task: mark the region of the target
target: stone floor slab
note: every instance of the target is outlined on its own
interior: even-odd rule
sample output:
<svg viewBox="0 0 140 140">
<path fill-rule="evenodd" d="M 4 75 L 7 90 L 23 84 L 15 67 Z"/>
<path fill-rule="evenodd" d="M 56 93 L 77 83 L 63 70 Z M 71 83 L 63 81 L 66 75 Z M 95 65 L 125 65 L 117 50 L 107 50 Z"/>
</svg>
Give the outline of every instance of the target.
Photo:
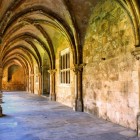
<svg viewBox="0 0 140 140">
<path fill-rule="evenodd" d="M 86 113 L 73 111 L 72 109 L 68 107 L 56 102 L 50 101 L 46 98 L 24 92 L 5 92 L 3 99 L 5 103 L 2 105 L 3 109 L 4 116 L 0 120 L 0 140 L 140 140 L 136 136 L 136 132 L 132 130 L 104 120 Z"/>
</svg>

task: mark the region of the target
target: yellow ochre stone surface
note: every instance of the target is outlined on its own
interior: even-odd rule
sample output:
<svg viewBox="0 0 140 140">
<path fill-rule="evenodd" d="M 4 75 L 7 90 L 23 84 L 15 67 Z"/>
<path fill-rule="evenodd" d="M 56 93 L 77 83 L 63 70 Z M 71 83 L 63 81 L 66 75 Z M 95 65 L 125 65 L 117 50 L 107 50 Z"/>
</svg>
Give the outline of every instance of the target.
<svg viewBox="0 0 140 140">
<path fill-rule="evenodd" d="M 89 25 L 85 39 L 83 51 L 83 61 L 87 64 L 83 71 L 83 88 L 84 106 L 84 110 L 89 113 L 95 114 L 103 118 L 127 127 L 134 129 L 136 129 L 136 114 L 138 110 L 138 102 L 135 101 L 138 99 L 138 89 L 139 91 L 138 82 L 138 65 L 136 61 L 131 54 L 131 52 L 134 47 L 134 39 L 132 27 L 131 22 L 128 17 L 127 13 L 123 10 L 119 4 L 114 1 L 106 0 L 102 0 L 95 8 L 92 15 L 90 19 Z"/>
</svg>

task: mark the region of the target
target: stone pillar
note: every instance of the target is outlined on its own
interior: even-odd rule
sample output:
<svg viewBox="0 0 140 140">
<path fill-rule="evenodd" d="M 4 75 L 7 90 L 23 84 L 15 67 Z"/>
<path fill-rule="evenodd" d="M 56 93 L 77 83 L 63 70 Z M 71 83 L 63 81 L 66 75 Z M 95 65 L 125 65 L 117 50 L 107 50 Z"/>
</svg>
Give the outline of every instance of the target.
<svg viewBox="0 0 140 140">
<path fill-rule="evenodd" d="M 41 95 L 42 93 L 42 77 L 41 73 L 38 74 L 39 82 L 39 92 L 38 90 L 39 93 L 37 94 Z"/>
<path fill-rule="evenodd" d="M 48 71 L 50 74 L 50 100 L 55 101 L 56 101 L 55 87 L 55 77 L 56 69 L 51 69 L 53 70 L 48 70 Z"/>
<path fill-rule="evenodd" d="M 42 69 L 41 73 L 42 71 L 41 82 L 42 94 L 43 96 L 44 92 L 44 84 L 43 86 L 44 82 L 44 67 L 43 65 L 41 71 Z"/>
<path fill-rule="evenodd" d="M 30 74 L 30 87 L 31 93 L 34 93 L 34 74 Z"/>
<path fill-rule="evenodd" d="M 75 93 L 76 91 L 75 96 L 75 100 L 74 107 L 73 107 L 75 111 L 77 111 L 82 112 L 83 110 L 83 103 L 82 88 L 82 76 L 83 68 L 85 65 L 86 64 L 81 64 L 79 65 L 75 65 L 73 69 L 73 70 L 75 74 Z"/>
<path fill-rule="evenodd" d="M 27 87 L 25 87 L 27 92 L 29 92 L 29 77 L 30 76 L 26 75 L 25 86 Z"/>
<path fill-rule="evenodd" d="M 2 106 L 1 108 L 2 100 L 2 82 L 3 70 L 4 69 L 0 68 L 0 117 L 2 117 Z"/>
<path fill-rule="evenodd" d="M 139 84 L 138 82 L 139 86 L 139 93 L 138 97 L 139 95 L 138 99 L 139 105 L 136 121 L 137 121 L 137 133 L 138 137 L 140 137 L 140 45 L 136 45 L 135 48 L 135 49 L 136 50 L 132 51 L 132 55 L 136 58 L 137 61 L 138 59 L 139 63 L 138 61 L 139 65 L 138 70 L 138 74 Z"/>
</svg>

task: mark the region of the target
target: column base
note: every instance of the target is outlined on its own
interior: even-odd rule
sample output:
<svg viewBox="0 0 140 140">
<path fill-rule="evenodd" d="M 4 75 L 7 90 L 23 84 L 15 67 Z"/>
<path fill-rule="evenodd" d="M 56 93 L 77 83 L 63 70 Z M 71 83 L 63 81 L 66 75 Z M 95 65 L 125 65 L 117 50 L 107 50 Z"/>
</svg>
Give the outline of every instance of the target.
<svg viewBox="0 0 140 140">
<path fill-rule="evenodd" d="M 0 117 L 4 116 L 2 114 L 2 108 L 0 104 Z"/>
<path fill-rule="evenodd" d="M 77 99 L 73 105 L 73 110 L 80 112 L 83 112 L 83 101 L 78 99 Z"/>
<path fill-rule="evenodd" d="M 73 102 L 73 107 L 72 107 L 75 112 L 76 110 L 76 102 L 77 101 Z"/>
<path fill-rule="evenodd" d="M 52 101 L 56 101 L 56 96 L 54 95 L 50 95 L 49 100 Z"/>
<path fill-rule="evenodd" d="M 139 138 L 140 136 L 140 111 L 137 115 L 137 134 Z"/>
</svg>

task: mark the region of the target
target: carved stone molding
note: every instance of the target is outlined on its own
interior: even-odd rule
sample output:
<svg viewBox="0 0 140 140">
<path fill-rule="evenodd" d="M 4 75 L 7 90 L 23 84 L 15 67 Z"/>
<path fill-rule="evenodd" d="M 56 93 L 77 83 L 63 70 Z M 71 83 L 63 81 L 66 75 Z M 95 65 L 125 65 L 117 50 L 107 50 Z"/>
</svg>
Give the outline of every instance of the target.
<svg viewBox="0 0 140 140">
<path fill-rule="evenodd" d="M 86 65 L 86 63 L 82 63 L 84 64 L 75 64 L 73 68 L 72 69 L 76 75 L 78 72 L 82 72 L 83 71 L 83 67 L 87 66 Z"/>
<path fill-rule="evenodd" d="M 55 74 L 57 70 L 56 69 L 52 69 L 47 71 L 52 75 L 54 75 Z"/>
</svg>

